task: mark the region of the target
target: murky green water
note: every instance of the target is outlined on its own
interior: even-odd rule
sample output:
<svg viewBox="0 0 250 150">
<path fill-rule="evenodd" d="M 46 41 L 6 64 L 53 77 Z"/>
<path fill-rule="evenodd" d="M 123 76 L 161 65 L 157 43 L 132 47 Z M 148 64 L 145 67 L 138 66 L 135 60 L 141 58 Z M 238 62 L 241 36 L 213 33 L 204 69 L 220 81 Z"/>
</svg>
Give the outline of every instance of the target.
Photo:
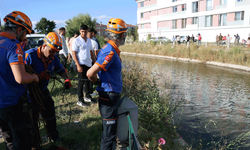
<svg viewBox="0 0 250 150">
<path fill-rule="evenodd" d="M 241 134 L 246 135 L 250 128 L 250 104 L 250 73 L 242 71 L 219 67 L 202 64 L 185 62 L 166 59 L 162 59 L 149 57 L 146 58 L 140 57 L 122 55 L 122 59 L 126 61 L 138 61 L 136 62 L 149 65 L 153 65 L 152 72 L 163 79 L 168 80 L 170 79 L 173 85 L 173 90 L 165 90 L 170 93 L 173 101 L 178 101 L 182 98 L 183 104 L 175 114 L 174 122 L 179 124 L 179 132 L 187 143 L 199 149 L 209 149 L 214 146 L 206 143 L 214 141 L 222 143 L 225 139 L 228 146 L 228 142 L 237 140 Z M 239 142 L 240 149 L 250 149 L 250 147 L 246 148 L 242 148 L 242 145 L 246 147 L 250 140 L 249 136 L 245 136 L 248 140 L 247 144 L 242 144 L 243 140 Z M 236 149 L 237 146 L 231 146 L 227 148 Z M 234 142 L 233 145 L 238 144 Z M 202 147 L 199 146 L 201 142 Z"/>
</svg>

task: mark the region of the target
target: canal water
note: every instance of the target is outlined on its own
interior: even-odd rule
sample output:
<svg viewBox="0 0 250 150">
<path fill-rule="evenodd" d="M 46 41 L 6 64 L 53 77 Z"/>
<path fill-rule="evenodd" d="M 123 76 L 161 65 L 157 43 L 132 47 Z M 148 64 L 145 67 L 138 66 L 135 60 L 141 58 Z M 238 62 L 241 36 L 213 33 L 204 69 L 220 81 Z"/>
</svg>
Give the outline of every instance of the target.
<svg viewBox="0 0 250 150">
<path fill-rule="evenodd" d="M 250 73 L 245 71 L 236 70 L 203 64 L 179 61 L 167 59 L 148 57 L 140 57 L 128 55 L 122 55 L 123 62 L 130 61 L 134 61 L 145 64 L 152 67 L 152 74 L 153 74 L 162 79 L 168 81 L 170 80 L 172 85 L 170 90 L 166 88 L 166 90 L 171 96 L 171 101 L 182 101 L 181 105 L 175 114 L 173 122 L 178 125 L 178 132 L 187 143 L 194 148 L 199 149 L 210 149 L 213 147 L 222 147 L 218 144 L 227 146 L 227 149 L 250 149 L 250 134 L 249 136 L 250 122 Z"/>
</svg>

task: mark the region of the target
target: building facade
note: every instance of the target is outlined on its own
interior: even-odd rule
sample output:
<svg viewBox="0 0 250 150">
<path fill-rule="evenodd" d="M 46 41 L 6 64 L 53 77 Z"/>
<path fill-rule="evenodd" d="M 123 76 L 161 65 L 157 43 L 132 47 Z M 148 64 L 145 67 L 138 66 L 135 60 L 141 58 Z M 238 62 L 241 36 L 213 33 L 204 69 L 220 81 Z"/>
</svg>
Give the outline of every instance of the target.
<svg viewBox="0 0 250 150">
<path fill-rule="evenodd" d="M 95 24 L 97 33 L 100 37 L 101 36 L 106 37 L 106 32 L 105 34 L 107 27 L 107 26 L 103 24 L 102 23 L 101 21 L 100 23 L 96 23 L 96 26 Z"/>
<path fill-rule="evenodd" d="M 229 34 L 234 40 L 234 35 L 239 34 L 241 39 L 247 39 L 249 35 L 250 31 L 250 0 L 136 0 L 138 7 L 137 14 L 137 18 L 139 38 L 140 41 L 148 39 L 147 38 L 149 34 L 152 37 L 166 37 L 170 39 L 174 36 L 178 35 L 182 36 L 193 35 L 197 38 L 198 33 L 200 33 L 203 41 L 211 42 L 215 42 L 216 38 L 216 35 L 223 34 L 221 35 L 225 36 Z"/>
<path fill-rule="evenodd" d="M 102 24 L 102 22 L 98 23 L 95 24 L 96 28 L 95 28 L 97 32 L 98 35 L 101 36 L 106 37 L 106 33 L 107 25 Z M 129 29 L 135 30 L 135 28 L 136 26 L 130 24 L 126 24 L 129 31 Z"/>
</svg>

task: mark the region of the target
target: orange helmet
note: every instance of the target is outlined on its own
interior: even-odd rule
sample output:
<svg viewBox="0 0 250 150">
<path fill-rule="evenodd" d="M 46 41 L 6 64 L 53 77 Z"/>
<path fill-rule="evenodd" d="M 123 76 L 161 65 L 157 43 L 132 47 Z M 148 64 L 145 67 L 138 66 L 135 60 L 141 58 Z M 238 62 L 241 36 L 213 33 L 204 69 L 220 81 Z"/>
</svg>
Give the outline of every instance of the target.
<svg viewBox="0 0 250 150">
<path fill-rule="evenodd" d="M 29 31 L 29 34 L 31 34 L 32 28 L 32 23 L 28 16 L 25 14 L 19 11 L 14 11 L 9 14 L 5 16 L 4 21 L 7 22 L 7 20 L 8 20 L 14 24 L 22 26 L 27 29 L 28 33 Z"/>
<path fill-rule="evenodd" d="M 120 34 L 126 32 L 127 32 L 127 26 L 125 22 L 121 19 L 117 18 L 113 18 L 111 19 L 110 19 L 107 25 L 107 27 L 106 31 L 108 31 L 112 32 L 116 34 Z"/>
<path fill-rule="evenodd" d="M 45 41 L 47 45 L 51 48 L 58 51 L 62 49 L 62 39 L 60 35 L 56 32 L 51 32 L 47 34 L 43 40 L 44 40 L 44 43 Z"/>
</svg>

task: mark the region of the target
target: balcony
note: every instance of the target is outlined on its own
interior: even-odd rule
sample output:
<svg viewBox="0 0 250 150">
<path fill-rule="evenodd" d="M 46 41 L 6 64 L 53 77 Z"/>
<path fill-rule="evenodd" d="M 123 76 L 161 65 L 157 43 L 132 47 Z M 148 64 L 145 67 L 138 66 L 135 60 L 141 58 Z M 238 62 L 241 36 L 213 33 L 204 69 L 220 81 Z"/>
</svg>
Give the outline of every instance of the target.
<svg viewBox="0 0 250 150">
<path fill-rule="evenodd" d="M 250 5 L 250 1 L 239 1 L 241 2 L 236 1 L 235 5 L 236 7 L 239 6 Z"/>
<path fill-rule="evenodd" d="M 161 14 L 161 18 L 165 18 L 168 17 L 168 18 L 180 15 L 186 14 L 186 11 L 182 11 L 180 12 L 176 12 L 168 14 L 162 15 Z"/>
<path fill-rule="evenodd" d="M 215 6 L 215 9 L 222 9 L 227 8 L 227 4 L 222 4 L 224 5 L 219 5 Z"/>
<path fill-rule="evenodd" d="M 159 29 L 159 26 L 157 30 L 159 31 L 160 29 L 160 31 L 167 30 L 171 30 L 171 27 L 160 27 Z"/>
<path fill-rule="evenodd" d="M 138 11 L 141 11 L 154 8 L 155 7 L 157 7 L 157 4 L 152 4 L 154 5 L 150 5 L 138 8 Z"/>
<path fill-rule="evenodd" d="M 244 20 L 239 20 L 241 21 L 237 21 L 227 22 L 227 26 L 240 26 L 241 24 L 241 27 L 244 23 Z"/>
</svg>

